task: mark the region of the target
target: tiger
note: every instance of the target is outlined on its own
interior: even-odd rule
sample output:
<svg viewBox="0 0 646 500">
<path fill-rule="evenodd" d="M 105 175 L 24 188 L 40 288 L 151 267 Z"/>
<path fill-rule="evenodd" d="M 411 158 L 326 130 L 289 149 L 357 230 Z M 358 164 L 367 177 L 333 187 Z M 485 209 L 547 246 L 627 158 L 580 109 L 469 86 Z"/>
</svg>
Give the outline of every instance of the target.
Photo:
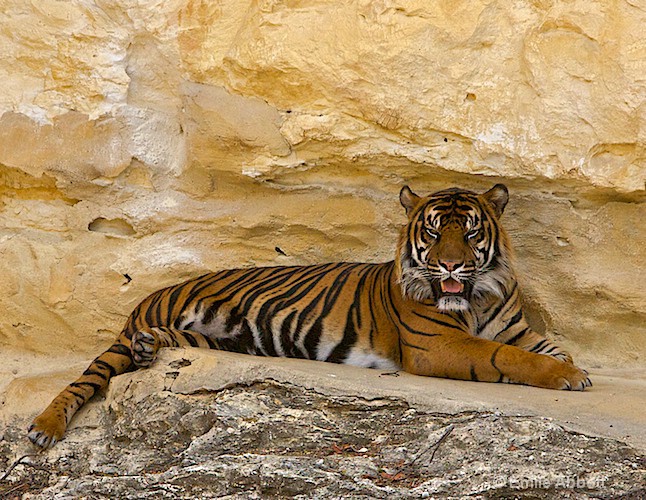
<svg viewBox="0 0 646 500">
<path fill-rule="evenodd" d="M 567 352 L 530 328 L 523 312 L 510 239 L 499 221 L 510 197 L 506 185 L 498 184 L 482 194 L 459 188 L 444 189 L 421 198 L 405 185 L 398 196 L 408 218 L 401 231 L 393 261 L 382 263 L 342 262 L 303 266 L 256 267 L 216 271 L 152 293 L 135 308 L 113 345 L 96 358 L 77 380 L 68 385 L 30 425 L 27 436 L 37 447 L 48 448 L 61 439 L 74 414 L 116 375 L 151 366 L 161 348 L 189 346 L 265 356 L 279 356 L 339 363 L 382 370 L 401 370 L 415 375 L 475 381 L 513 383 L 552 389 L 581 391 L 592 385 L 587 372 L 577 367 Z"/>
</svg>

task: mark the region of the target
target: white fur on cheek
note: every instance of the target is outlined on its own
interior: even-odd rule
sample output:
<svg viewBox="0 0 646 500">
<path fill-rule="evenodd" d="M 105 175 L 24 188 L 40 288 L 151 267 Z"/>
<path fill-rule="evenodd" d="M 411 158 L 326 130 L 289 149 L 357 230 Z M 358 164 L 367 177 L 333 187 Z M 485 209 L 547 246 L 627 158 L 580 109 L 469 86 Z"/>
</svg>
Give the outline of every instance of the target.
<svg viewBox="0 0 646 500">
<path fill-rule="evenodd" d="M 501 265 L 495 269 L 495 270 L 477 274 L 473 283 L 473 294 L 477 297 L 481 297 L 485 295 L 490 294 L 503 298 L 505 295 L 506 285 L 508 284 L 510 272 L 508 267 L 505 265 Z"/>
<path fill-rule="evenodd" d="M 429 299 L 433 297 L 433 292 L 429 280 L 428 273 L 419 268 L 407 268 L 403 270 L 400 282 L 402 290 L 404 296 L 416 301 L 421 301 Z"/>
</svg>

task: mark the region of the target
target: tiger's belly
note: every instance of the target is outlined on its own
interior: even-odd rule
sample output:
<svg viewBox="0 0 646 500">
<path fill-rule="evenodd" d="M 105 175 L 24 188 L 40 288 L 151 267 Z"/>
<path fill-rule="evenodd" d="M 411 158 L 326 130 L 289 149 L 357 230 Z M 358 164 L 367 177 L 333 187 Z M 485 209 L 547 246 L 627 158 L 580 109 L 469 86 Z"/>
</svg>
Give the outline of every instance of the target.
<svg viewBox="0 0 646 500">
<path fill-rule="evenodd" d="M 367 345 L 360 331 L 349 334 L 321 319 L 319 315 L 309 318 L 297 309 L 276 311 L 273 315 L 260 318 L 257 313 L 236 317 L 235 311 L 225 310 L 207 322 L 202 311 L 187 311 L 179 323 L 178 328 L 195 331 L 216 341 L 222 350 L 261 356 L 284 357 L 307 359 L 345 364 L 360 367 L 387 370 L 397 370 L 401 367 L 393 360 L 376 352 Z"/>
<path fill-rule="evenodd" d="M 350 352 L 344 363 L 350 365 L 360 367 L 382 370 L 394 371 L 402 369 L 400 365 L 391 359 L 380 356 L 375 353 L 367 352 L 357 349 Z"/>
</svg>

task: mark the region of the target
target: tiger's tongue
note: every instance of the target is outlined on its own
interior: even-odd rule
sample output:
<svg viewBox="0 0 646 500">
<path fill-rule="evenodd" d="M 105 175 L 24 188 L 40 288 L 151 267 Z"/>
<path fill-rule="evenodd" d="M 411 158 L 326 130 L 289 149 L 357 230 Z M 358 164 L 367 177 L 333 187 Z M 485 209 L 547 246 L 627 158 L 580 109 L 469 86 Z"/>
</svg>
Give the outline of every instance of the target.
<svg viewBox="0 0 646 500">
<path fill-rule="evenodd" d="M 441 288 L 443 292 L 448 293 L 461 293 L 463 289 L 463 284 L 451 278 L 448 279 L 441 282 Z"/>
</svg>

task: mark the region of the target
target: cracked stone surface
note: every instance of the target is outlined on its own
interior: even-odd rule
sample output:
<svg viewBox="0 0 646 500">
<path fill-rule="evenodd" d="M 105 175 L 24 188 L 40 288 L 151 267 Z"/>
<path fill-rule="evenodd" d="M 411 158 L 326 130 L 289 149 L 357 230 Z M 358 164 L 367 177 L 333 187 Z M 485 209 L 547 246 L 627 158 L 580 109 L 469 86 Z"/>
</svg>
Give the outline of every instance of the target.
<svg viewBox="0 0 646 500">
<path fill-rule="evenodd" d="M 93 402 L 81 414 L 65 438 L 51 450 L 29 456 L 0 483 L 0 492 L 11 498 L 124 498 L 182 498 L 209 497 L 256 498 L 277 497 L 326 498 L 344 496 L 372 498 L 499 498 L 639 498 L 646 493 L 646 441 L 643 437 L 631 443 L 579 430 L 557 418 L 546 418 L 559 403 L 540 405 L 540 416 L 516 402 L 507 408 L 485 398 L 487 406 L 465 396 L 464 388 L 492 385 L 432 379 L 302 361 L 264 359 L 241 355 L 168 349 L 152 368 L 116 378 L 104 398 Z M 35 451 L 25 440 L 26 416 L 8 417 L 0 446 L 0 468 L 6 470 L 17 458 Z M 507 400 L 512 401 L 525 391 L 531 401 L 546 396 L 554 402 L 554 391 L 497 385 L 510 390 Z M 452 387 L 453 404 L 445 402 L 446 382 Z M 558 399 L 586 395 L 558 392 Z M 354 390 L 357 386 L 372 388 L 368 391 Z M 400 386 L 399 395 L 389 389 Z"/>
</svg>

